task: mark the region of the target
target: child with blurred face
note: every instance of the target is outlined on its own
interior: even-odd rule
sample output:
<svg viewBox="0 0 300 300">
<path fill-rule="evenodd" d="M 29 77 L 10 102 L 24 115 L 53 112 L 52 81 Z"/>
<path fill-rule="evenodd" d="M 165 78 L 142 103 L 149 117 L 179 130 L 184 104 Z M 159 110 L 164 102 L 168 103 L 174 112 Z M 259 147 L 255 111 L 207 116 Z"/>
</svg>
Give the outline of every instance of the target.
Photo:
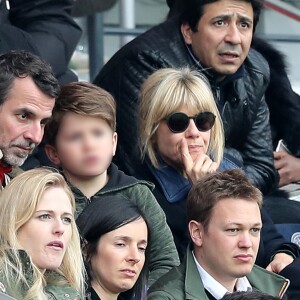
<svg viewBox="0 0 300 300">
<path fill-rule="evenodd" d="M 144 214 L 149 225 L 148 229 L 154 241 L 151 245 L 151 253 L 149 282 L 152 283 L 173 266 L 179 264 L 178 256 L 170 230 L 166 222 L 163 211 L 150 191 L 151 185 L 147 182 L 139 180 L 120 171 L 112 161 L 117 145 L 116 120 L 116 107 L 114 99 L 108 92 L 90 83 L 76 82 L 62 86 L 62 91 L 56 102 L 53 112 L 53 117 L 47 125 L 45 130 L 46 152 L 51 161 L 61 168 L 75 196 L 76 202 L 76 212 L 77 216 L 88 206 L 97 200 L 110 195 L 121 195 L 131 200 Z"/>
</svg>

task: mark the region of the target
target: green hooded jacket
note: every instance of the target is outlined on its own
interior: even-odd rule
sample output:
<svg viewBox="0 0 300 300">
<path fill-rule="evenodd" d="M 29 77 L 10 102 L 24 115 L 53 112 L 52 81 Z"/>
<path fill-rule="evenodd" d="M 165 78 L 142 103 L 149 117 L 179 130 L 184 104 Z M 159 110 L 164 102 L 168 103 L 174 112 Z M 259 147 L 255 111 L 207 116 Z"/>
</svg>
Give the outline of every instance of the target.
<svg viewBox="0 0 300 300">
<path fill-rule="evenodd" d="M 44 290 L 49 299 L 58 300 L 77 300 L 81 299 L 79 292 L 69 285 L 64 283 L 61 285 L 47 284 Z M 1 292 L 19 300 L 23 300 L 25 295 L 28 291 L 28 287 L 21 284 L 16 285 L 13 278 L 7 278 L 0 269 L 0 292 Z M 22 264 L 26 279 L 30 286 L 33 281 L 33 271 L 31 265 L 30 258 L 24 250 L 19 250 Z M 64 277 L 58 273 L 53 271 L 47 271 L 46 277 L 50 282 L 65 281 Z"/>
<path fill-rule="evenodd" d="M 95 199 L 101 199 L 101 196 L 108 195 L 120 194 L 136 204 L 146 217 L 149 227 L 151 240 L 150 259 L 150 267 L 149 286 L 164 274 L 168 272 L 173 267 L 179 265 L 179 257 L 174 242 L 172 234 L 167 224 L 165 215 L 162 209 L 156 200 L 150 189 L 154 186 L 145 181 L 139 180 L 134 177 L 125 175 L 122 171 L 118 170 L 117 165 L 111 164 L 107 171 L 108 177 L 109 179 L 106 185 L 93 196 L 91 198 L 87 198 L 80 190 L 73 186 L 70 186 L 74 194 L 76 201 L 76 212 L 78 216 L 88 204 Z"/>
</svg>

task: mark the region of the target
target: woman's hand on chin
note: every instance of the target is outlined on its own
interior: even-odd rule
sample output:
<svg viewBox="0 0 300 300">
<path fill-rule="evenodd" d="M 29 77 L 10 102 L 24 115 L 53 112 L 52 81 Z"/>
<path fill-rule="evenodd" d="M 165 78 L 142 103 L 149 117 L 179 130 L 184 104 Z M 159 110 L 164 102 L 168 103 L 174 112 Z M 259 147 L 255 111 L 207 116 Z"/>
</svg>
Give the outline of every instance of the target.
<svg viewBox="0 0 300 300">
<path fill-rule="evenodd" d="M 182 161 L 184 172 L 187 176 L 188 178 L 193 184 L 202 177 L 207 174 L 211 173 L 216 172 L 218 166 L 216 162 L 212 161 L 210 157 L 204 153 L 200 152 L 193 158 L 189 151 L 189 149 L 187 143 L 185 139 L 181 140 L 181 145 L 180 149 Z"/>
</svg>

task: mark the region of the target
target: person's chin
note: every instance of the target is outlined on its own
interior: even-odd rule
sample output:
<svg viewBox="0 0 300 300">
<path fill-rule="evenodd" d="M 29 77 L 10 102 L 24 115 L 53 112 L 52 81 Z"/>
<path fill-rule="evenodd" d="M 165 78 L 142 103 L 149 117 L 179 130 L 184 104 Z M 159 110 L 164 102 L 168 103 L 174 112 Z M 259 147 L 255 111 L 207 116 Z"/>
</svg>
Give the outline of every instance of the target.
<svg viewBox="0 0 300 300">
<path fill-rule="evenodd" d="M 205 151 L 197 151 L 193 152 L 190 152 L 190 155 L 193 161 L 195 161 L 199 156 L 200 155 L 206 154 L 203 152 Z"/>
<path fill-rule="evenodd" d="M 124 292 L 132 288 L 136 282 L 136 278 L 135 280 L 124 280 L 121 285 L 121 288 L 119 288 L 123 291 L 121 292 Z"/>
<path fill-rule="evenodd" d="M 87 170 L 89 171 L 82 172 L 81 176 L 84 177 L 89 177 L 93 178 L 99 176 L 103 174 L 103 171 L 95 170 Z"/>
<path fill-rule="evenodd" d="M 17 167 L 22 166 L 28 157 L 28 155 L 23 157 L 20 157 L 16 155 L 8 155 L 10 156 L 5 156 L 3 157 L 3 161 L 7 164 L 13 167 Z"/>
<path fill-rule="evenodd" d="M 48 261 L 47 265 L 46 263 L 44 269 L 51 270 L 56 270 L 60 267 L 62 263 L 62 259 L 58 258 L 56 259 L 49 261 Z"/>
<path fill-rule="evenodd" d="M 219 74 L 221 74 L 225 76 L 231 75 L 236 73 L 239 67 L 234 65 L 230 66 L 229 66 L 225 68 L 220 68 Z"/>
<path fill-rule="evenodd" d="M 236 272 L 236 277 L 239 278 L 245 276 L 247 276 L 252 270 L 253 266 L 254 265 L 250 264 L 239 268 Z"/>
<path fill-rule="evenodd" d="M 235 74 L 240 67 L 241 66 L 240 62 L 236 62 L 238 63 L 215 63 L 217 64 L 213 67 L 216 74 L 220 76 L 220 77 L 230 75 Z"/>
</svg>

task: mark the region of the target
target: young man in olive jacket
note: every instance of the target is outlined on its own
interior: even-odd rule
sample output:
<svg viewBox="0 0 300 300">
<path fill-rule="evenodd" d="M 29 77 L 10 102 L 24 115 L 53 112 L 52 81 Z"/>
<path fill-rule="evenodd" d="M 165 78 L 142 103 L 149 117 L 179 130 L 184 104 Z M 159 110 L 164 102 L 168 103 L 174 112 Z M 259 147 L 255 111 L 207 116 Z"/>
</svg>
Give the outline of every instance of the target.
<svg viewBox="0 0 300 300">
<path fill-rule="evenodd" d="M 187 203 L 188 227 L 192 243 L 183 262 L 179 267 L 175 267 L 165 275 L 150 288 L 148 298 L 149 300 L 158 299 L 195 299 L 199 300 L 220 299 L 226 294 L 235 291 L 245 291 L 258 290 L 274 296 L 282 297 L 287 289 L 289 281 L 283 277 L 254 265 L 258 249 L 262 224 L 260 212 L 262 201 L 261 192 L 251 184 L 244 174 L 239 169 L 212 174 L 202 178 L 193 186 L 189 193 Z"/>
</svg>

